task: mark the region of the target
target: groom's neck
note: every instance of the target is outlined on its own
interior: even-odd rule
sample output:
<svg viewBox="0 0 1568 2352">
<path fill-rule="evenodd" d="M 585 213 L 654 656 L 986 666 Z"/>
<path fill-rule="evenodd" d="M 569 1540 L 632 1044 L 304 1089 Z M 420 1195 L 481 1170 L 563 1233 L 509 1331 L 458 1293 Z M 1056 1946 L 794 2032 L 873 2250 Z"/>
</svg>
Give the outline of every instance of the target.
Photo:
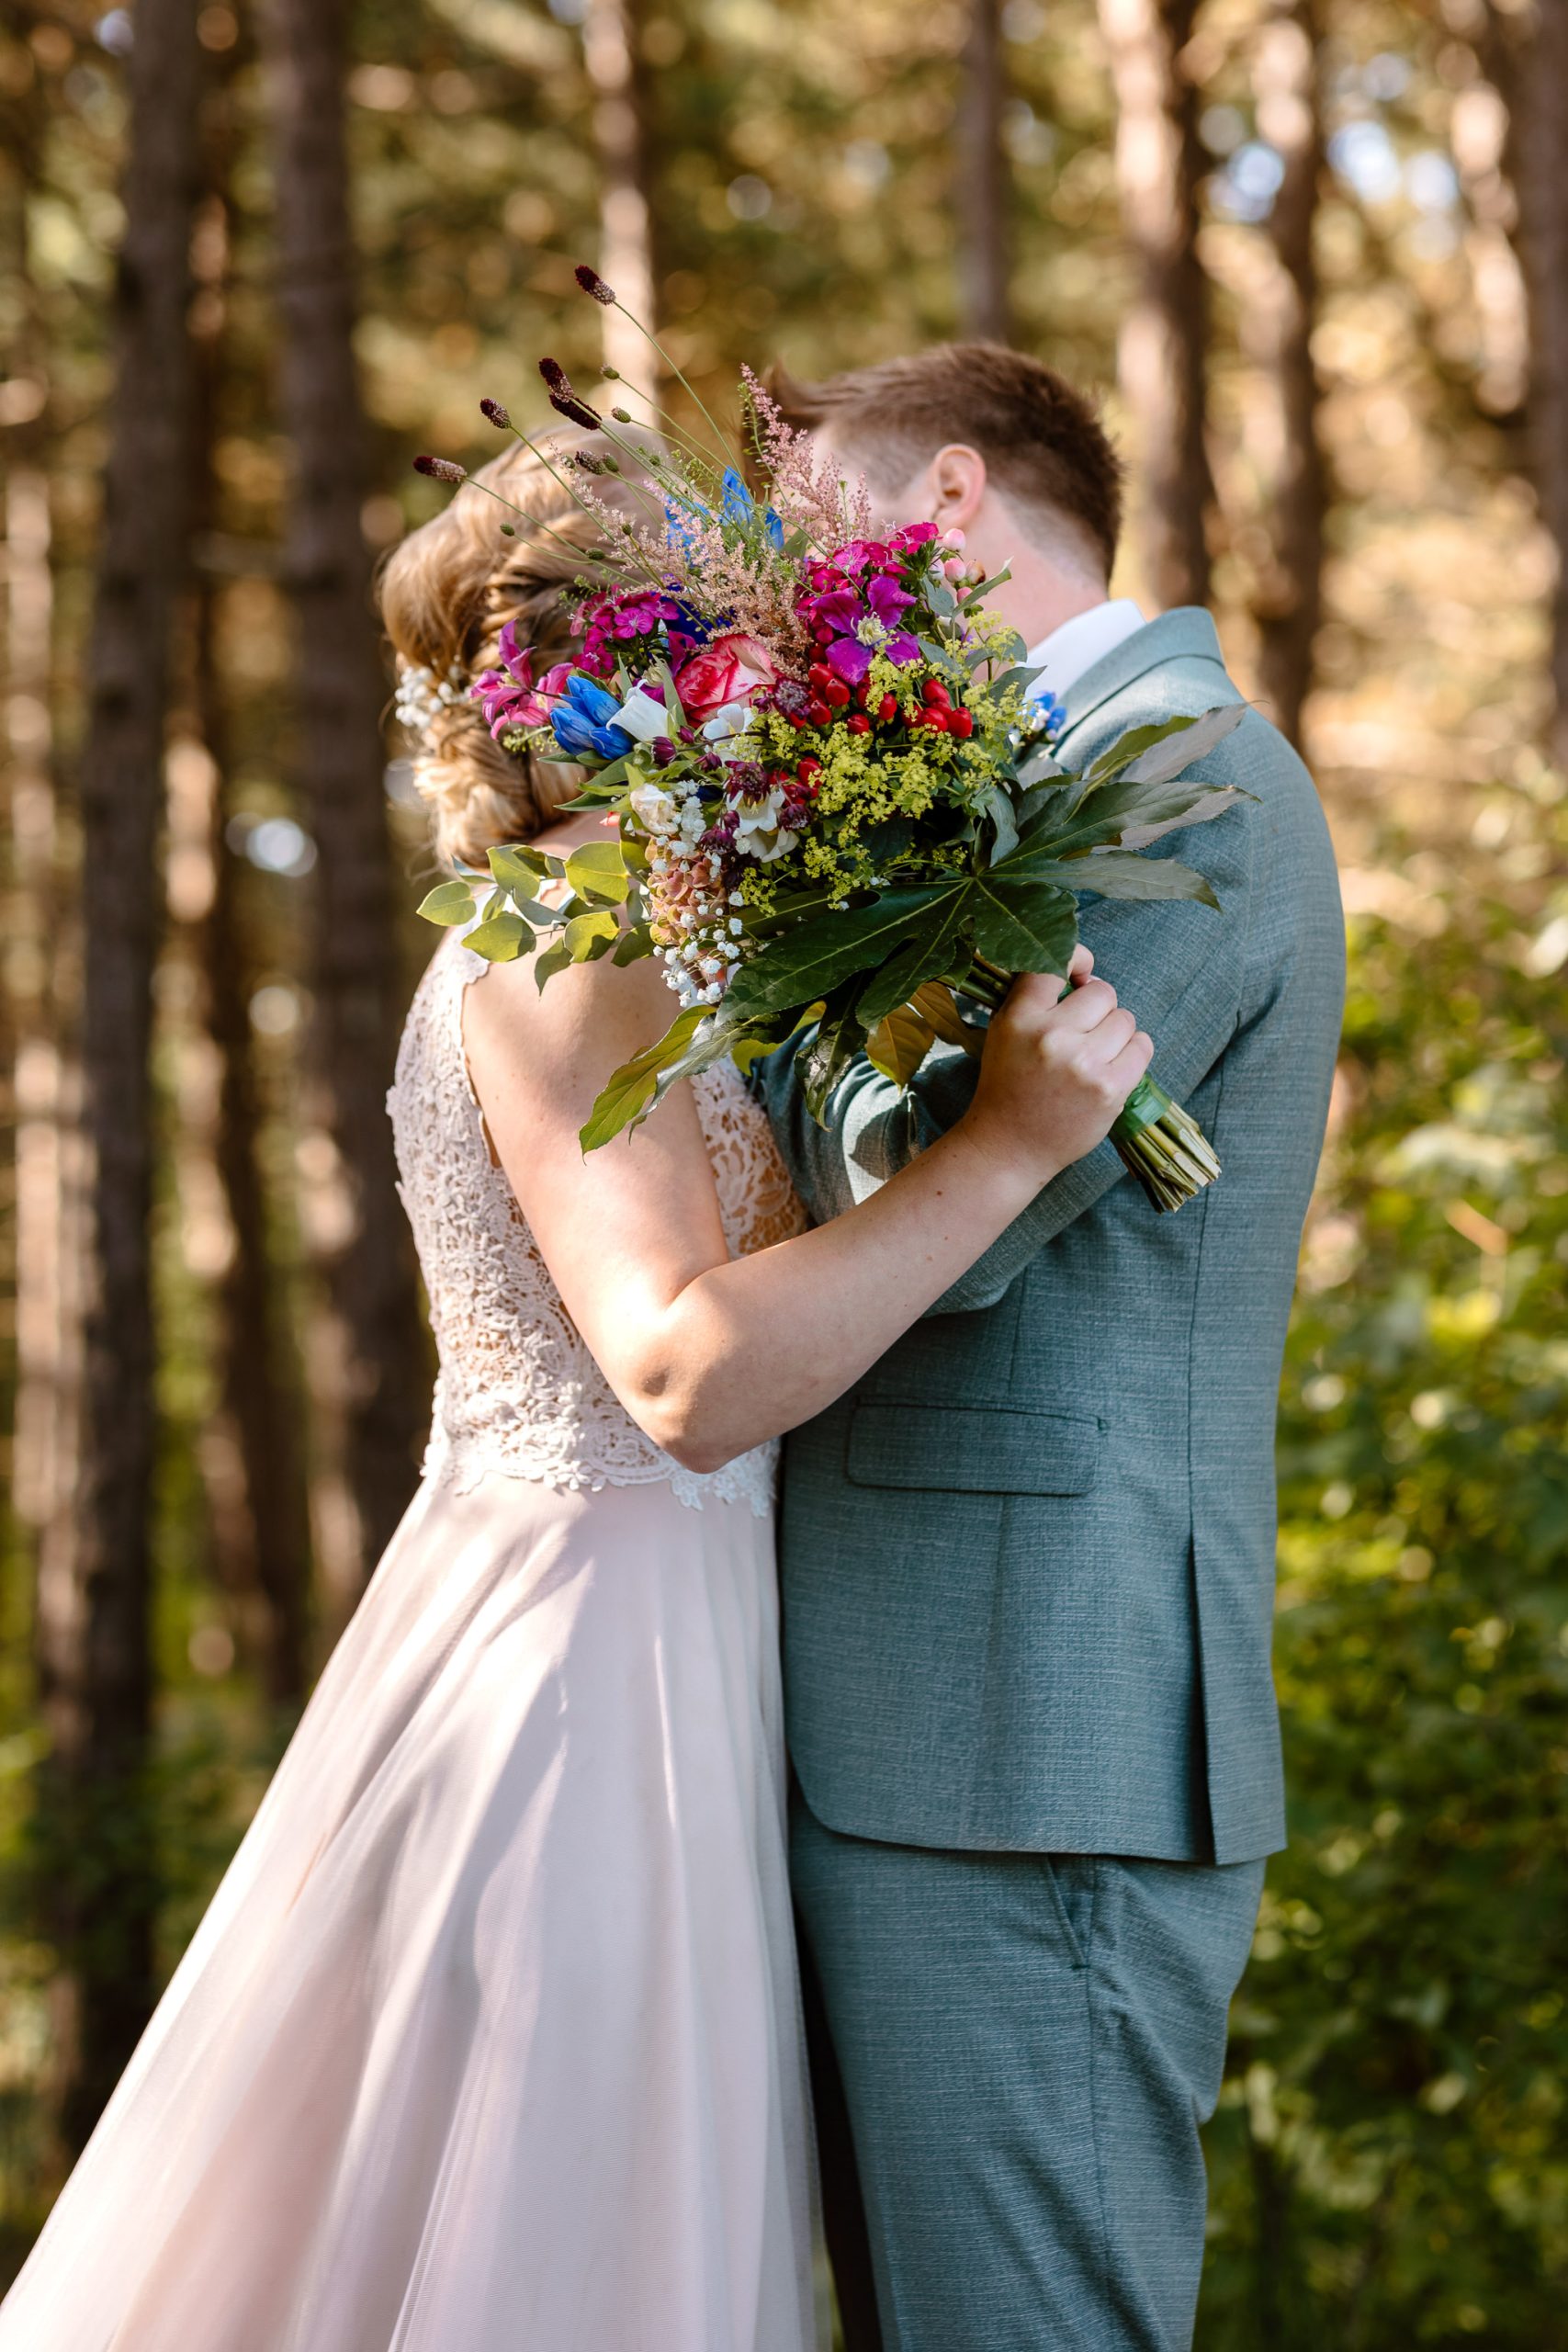
<svg viewBox="0 0 1568 2352">
<path fill-rule="evenodd" d="M 1107 601 L 1107 583 L 1063 574 L 1050 561 L 1017 546 L 1010 552 L 1010 576 L 986 600 L 1016 628 L 1027 647 L 1036 647 L 1068 621 Z M 996 562 L 978 557 L 988 571 L 999 569 L 1009 551 L 1000 549 Z"/>
</svg>

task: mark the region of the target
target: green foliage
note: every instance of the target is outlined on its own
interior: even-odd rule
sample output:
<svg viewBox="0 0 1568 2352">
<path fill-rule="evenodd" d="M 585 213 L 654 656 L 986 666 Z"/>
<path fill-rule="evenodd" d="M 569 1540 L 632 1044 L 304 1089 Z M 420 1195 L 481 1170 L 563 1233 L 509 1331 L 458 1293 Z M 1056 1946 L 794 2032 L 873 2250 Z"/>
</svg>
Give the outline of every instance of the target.
<svg viewBox="0 0 1568 2352">
<path fill-rule="evenodd" d="M 1483 2344 L 1498 2352 L 1547 2352 L 1568 2344 L 1568 1916 L 1563 1861 L 1568 1805 L 1568 1123 L 1562 1092 L 1568 1019 L 1526 973 L 1506 909 L 1454 907 L 1439 939 L 1412 942 L 1376 923 L 1358 941 L 1347 1025 L 1345 1108 L 1310 1234 L 1283 1396 L 1279 1669 L 1292 1804 L 1292 1846 L 1273 1862 L 1254 1961 L 1238 2000 L 1227 2090 L 1211 2135 L 1215 2220 L 1200 2341 L 1205 2352 Z"/>
</svg>

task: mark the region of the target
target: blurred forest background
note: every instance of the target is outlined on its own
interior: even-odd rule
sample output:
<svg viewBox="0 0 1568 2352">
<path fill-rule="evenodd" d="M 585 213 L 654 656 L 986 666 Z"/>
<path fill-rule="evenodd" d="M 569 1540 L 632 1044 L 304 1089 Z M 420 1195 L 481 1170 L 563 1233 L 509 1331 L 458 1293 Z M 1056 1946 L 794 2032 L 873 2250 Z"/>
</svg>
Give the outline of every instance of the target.
<svg viewBox="0 0 1568 2352">
<path fill-rule="evenodd" d="M 0 881 L 1 1289 L 11 1490 L 0 1570 L 0 2233 L 8 2276 L 122 2063 L 415 1478 L 431 1372 L 381 1111 L 395 1032 L 431 937 L 410 913 L 430 865 L 369 602 L 376 560 L 434 503 L 411 455 L 489 456 L 480 393 L 537 411 L 540 351 L 589 379 L 616 322 L 571 288 L 581 257 L 649 312 L 710 401 L 744 357 L 823 371 L 956 332 L 1008 336 L 1102 390 L 1142 485 L 1120 592 L 1213 605 L 1236 675 L 1304 745 L 1333 817 L 1353 936 L 1350 1014 L 1283 1391 L 1280 1662 L 1295 1843 L 1274 1865 L 1211 2148 L 1214 2213 L 1199 2341 L 1221 2347 L 1568 2346 L 1568 1917 L 1562 1854 L 1568 1767 L 1568 0 L 137 0 L 133 8 L 8 0 L 0 8 L 0 435 L 5 527 L 0 695 L 9 847 Z"/>
</svg>

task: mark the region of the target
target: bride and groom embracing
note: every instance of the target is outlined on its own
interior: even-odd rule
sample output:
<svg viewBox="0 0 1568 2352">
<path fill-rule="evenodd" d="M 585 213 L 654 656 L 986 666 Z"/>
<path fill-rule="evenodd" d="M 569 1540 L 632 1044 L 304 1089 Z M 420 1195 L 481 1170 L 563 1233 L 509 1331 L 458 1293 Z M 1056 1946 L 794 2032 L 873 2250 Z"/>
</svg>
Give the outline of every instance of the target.
<svg viewBox="0 0 1568 2352">
<path fill-rule="evenodd" d="M 1339 1016 L 1343 938 L 1328 836 L 1306 771 L 1255 712 L 1223 742 L 1208 772 L 1254 797 L 1186 843 L 1225 908 L 1097 902 L 1074 974 L 1019 981 L 973 1057 L 939 1048 L 903 1093 L 862 1059 L 808 1116 L 793 1042 L 743 1079 L 726 1064 L 676 1091 L 637 1137 L 582 1158 L 577 1138 L 603 1070 L 657 1035 L 668 1009 L 656 965 L 591 962 L 536 989 L 528 962 L 491 967 L 450 934 L 412 1009 L 389 1105 L 441 1359 L 426 1475 L 191 1948 L 0 2319 L 0 2352 L 795 2352 L 818 2344 L 812 2061 L 828 2224 L 852 2352 L 1166 2352 L 1190 2340 L 1204 2230 L 1201 2143 L 1282 1800 L 1270 1666 L 1275 1396 L 1300 1231 L 1321 1140 Z M 960 529 L 1043 673 L 1074 760 L 1134 727 L 1235 700 L 1208 616 L 1106 600 L 1121 508 L 1118 463 L 1089 405 L 1044 366 L 992 346 L 939 349 L 784 394 L 889 519 Z M 561 770 L 502 750 L 468 694 L 502 632 L 563 653 L 585 522 L 523 448 L 489 470 L 541 525 L 513 534 L 473 488 L 398 549 L 382 590 L 441 848 L 468 862 L 501 842 L 591 839 Z M 1178 1217 L 1156 1216 L 1104 1138 L 1152 1050 L 1164 1080 L 1202 1120 L 1227 1173 Z"/>
</svg>

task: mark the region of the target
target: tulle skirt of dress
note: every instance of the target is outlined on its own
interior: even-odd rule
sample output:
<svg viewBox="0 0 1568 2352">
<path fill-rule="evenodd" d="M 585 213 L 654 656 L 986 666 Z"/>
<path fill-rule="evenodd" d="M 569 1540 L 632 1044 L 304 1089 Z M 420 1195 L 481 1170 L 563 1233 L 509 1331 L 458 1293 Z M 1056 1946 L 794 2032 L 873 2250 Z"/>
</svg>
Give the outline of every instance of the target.
<svg viewBox="0 0 1568 2352">
<path fill-rule="evenodd" d="M 468 1494 L 425 1483 L 323 1678 L 240 1852 L 0 2319 L 0 2352 L 803 2352 L 814 2344 L 808 2132 L 785 1874 L 773 1527 L 739 1502 L 684 1509 L 663 1484 L 570 1495 L 493 1474 Z"/>
</svg>

